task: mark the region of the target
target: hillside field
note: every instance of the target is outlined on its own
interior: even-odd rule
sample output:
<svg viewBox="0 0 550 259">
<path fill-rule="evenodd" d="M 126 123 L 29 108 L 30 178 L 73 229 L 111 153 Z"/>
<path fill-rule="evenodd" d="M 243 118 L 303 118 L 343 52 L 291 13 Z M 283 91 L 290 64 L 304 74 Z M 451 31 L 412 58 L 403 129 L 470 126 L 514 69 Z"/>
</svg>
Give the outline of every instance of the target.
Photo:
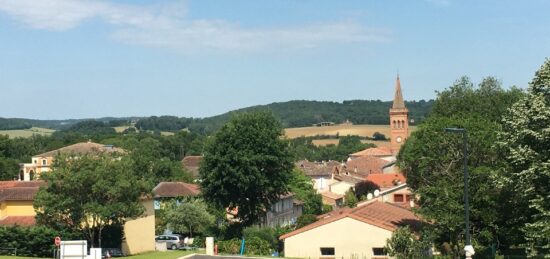
<svg viewBox="0 0 550 259">
<path fill-rule="evenodd" d="M 33 127 L 29 129 L 13 130 L 0 130 L 0 135 L 8 135 L 10 139 L 11 138 L 21 137 L 26 138 L 30 137 L 35 134 L 42 135 L 51 135 L 55 130 L 45 128 Z"/>
<path fill-rule="evenodd" d="M 389 125 L 362 125 L 340 124 L 341 125 L 323 126 L 318 127 L 314 126 L 309 127 L 289 128 L 285 128 L 285 134 L 287 138 L 309 137 L 320 135 L 329 135 L 334 136 L 338 134 L 340 136 L 355 135 L 365 137 L 372 137 L 375 132 L 383 133 L 388 139 L 390 136 L 390 129 Z M 338 144 L 338 139 L 319 139 L 317 140 L 313 140 L 313 144 L 320 146 L 332 144 Z M 384 141 L 362 140 L 363 143 L 373 143 L 378 146 L 390 146 L 390 141 Z M 416 126 L 408 126 L 411 132 L 415 130 Z"/>
</svg>

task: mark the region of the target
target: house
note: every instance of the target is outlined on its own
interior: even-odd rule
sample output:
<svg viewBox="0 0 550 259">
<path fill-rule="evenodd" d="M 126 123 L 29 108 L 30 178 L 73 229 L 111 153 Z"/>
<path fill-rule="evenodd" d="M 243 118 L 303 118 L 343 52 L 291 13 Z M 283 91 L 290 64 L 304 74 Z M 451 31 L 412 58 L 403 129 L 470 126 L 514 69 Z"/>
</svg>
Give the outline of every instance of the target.
<svg viewBox="0 0 550 259">
<path fill-rule="evenodd" d="M 304 227 L 295 230 L 280 237 L 284 242 L 284 256 L 292 258 L 388 258 L 383 249 L 386 244 L 387 239 L 391 238 L 392 234 L 398 227 L 409 226 L 413 229 L 419 229 L 423 222 L 408 209 L 383 202 L 375 201 L 360 207 L 340 209 L 324 215 L 320 220 Z"/>
<path fill-rule="evenodd" d="M 0 181 L 0 225 L 10 225 L 29 226 L 35 224 L 35 216 L 36 214 L 33 205 L 34 198 L 40 187 L 46 184 L 42 181 L 23 182 L 21 181 Z"/>
<path fill-rule="evenodd" d="M 337 170 L 337 175 L 350 175 L 358 177 L 363 178 L 371 174 L 379 174 L 383 173 L 385 165 L 391 163 L 386 160 L 375 156 L 362 156 L 354 158 L 349 160 L 342 166 Z"/>
<path fill-rule="evenodd" d="M 20 172 L 18 176 L 18 180 L 23 181 L 29 181 L 38 179 L 40 175 L 45 172 L 51 171 L 51 167 L 54 161 L 55 156 L 62 154 L 67 155 L 81 156 L 82 155 L 97 155 L 103 153 L 124 153 L 124 149 L 117 148 L 112 145 L 107 145 L 95 143 L 89 141 L 74 144 L 44 153 L 32 156 L 31 163 L 20 163 Z"/>
<path fill-rule="evenodd" d="M 295 168 L 303 172 L 307 176 L 311 178 L 313 182 L 313 186 L 317 193 L 320 193 L 328 191 L 328 186 L 334 182 L 333 175 L 341 163 L 333 160 L 318 162 L 302 160 L 295 163 Z"/>
<path fill-rule="evenodd" d="M 298 217 L 302 215 L 303 207 L 303 202 L 295 198 L 293 193 L 288 193 L 280 196 L 278 201 L 274 204 L 272 204 L 270 209 L 266 213 L 265 217 L 260 220 L 260 226 L 276 227 L 277 226 L 285 226 L 290 225 L 296 223 Z"/>
<path fill-rule="evenodd" d="M 188 197 L 192 197 L 196 196 L 200 194 L 200 188 L 198 185 L 182 182 L 160 182 L 153 190 L 154 205 L 154 209 L 157 210 L 161 209 L 163 200 L 168 200 L 176 198 Z"/>
<path fill-rule="evenodd" d="M 37 180 L 35 181 L 0 181 L 0 225 L 8 225 L 31 226 L 35 224 L 35 219 L 36 213 L 33 204 L 35 196 L 41 186 L 45 186 L 46 182 Z M 153 201 L 151 197 L 144 197 L 141 202 L 145 209 L 144 214 L 137 218 L 127 220 L 123 228 L 124 236 L 125 237 L 122 241 L 122 249 L 125 254 L 135 254 L 155 250 L 155 244 L 154 240 L 155 234 L 154 229 L 155 216 L 153 208 Z"/>
<path fill-rule="evenodd" d="M 187 156 L 182 159 L 181 164 L 183 168 L 190 172 L 195 179 L 199 178 L 199 172 L 200 164 L 203 158 L 203 156 Z"/>
<path fill-rule="evenodd" d="M 334 210 L 335 209 L 338 208 L 344 205 L 344 195 L 335 193 L 333 192 L 328 191 L 320 193 L 322 197 L 322 203 L 328 205 L 332 206 Z"/>
<path fill-rule="evenodd" d="M 392 152 L 390 147 L 371 147 L 373 148 L 368 148 L 364 150 L 354 153 L 350 154 L 349 156 L 351 160 L 362 157 L 370 156 L 373 157 L 377 157 L 385 160 L 390 161 L 395 159 L 394 155 Z"/>
</svg>

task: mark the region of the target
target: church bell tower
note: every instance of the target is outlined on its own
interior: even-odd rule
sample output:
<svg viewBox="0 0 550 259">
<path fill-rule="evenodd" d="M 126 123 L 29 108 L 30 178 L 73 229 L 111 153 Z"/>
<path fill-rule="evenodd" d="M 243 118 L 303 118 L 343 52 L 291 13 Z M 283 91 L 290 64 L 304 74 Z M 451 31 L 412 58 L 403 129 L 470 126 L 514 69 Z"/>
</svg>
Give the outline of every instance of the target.
<svg viewBox="0 0 550 259">
<path fill-rule="evenodd" d="M 397 154 L 401 146 L 408 137 L 409 136 L 408 121 L 408 110 L 405 106 L 404 100 L 402 94 L 399 75 L 397 75 L 393 104 L 389 111 L 390 113 L 391 147 L 390 145 L 392 153 Z"/>
</svg>

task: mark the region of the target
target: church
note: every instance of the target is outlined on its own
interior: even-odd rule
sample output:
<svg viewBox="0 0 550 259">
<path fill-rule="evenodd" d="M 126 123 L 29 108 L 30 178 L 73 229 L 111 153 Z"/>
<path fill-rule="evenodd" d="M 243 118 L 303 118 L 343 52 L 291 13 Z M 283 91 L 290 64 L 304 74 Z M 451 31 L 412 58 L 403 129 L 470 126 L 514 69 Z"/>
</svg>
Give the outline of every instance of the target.
<svg viewBox="0 0 550 259">
<path fill-rule="evenodd" d="M 402 93 L 401 85 L 399 76 L 398 74 L 396 81 L 395 92 L 392 106 L 389 111 L 390 119 L 391 137 L 390 135 L 391 143 L 390 147 L 393 154 L 397 154 L 399 152 L 400 148 L 405 141 L 409 135 L 409 130 L 408 109 L 406 108 Z"/>
</svg>

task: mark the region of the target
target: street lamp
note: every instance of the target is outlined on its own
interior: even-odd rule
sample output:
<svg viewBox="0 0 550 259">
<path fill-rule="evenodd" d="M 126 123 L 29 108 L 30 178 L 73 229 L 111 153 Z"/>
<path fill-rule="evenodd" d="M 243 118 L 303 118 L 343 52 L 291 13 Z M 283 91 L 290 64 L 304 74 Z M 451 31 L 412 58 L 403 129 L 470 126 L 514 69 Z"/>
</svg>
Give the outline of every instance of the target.
<svg viewBox="0 0 550 259">
<path fill-rule="evenodd" d="M 471 259 L 471 258 L 475 253 L 473 246 L 471 245 L 471 241 L 469 229 L 470 228 L 469 215 L 469 201 L 468 180 L 467 159 L 468 155 L 467 142 L 467 130 L 463 128 L 445 128 L 445 132 L 457 133 L 461 133 L 463 137 L 463 152 L 464 156 L 463 163 L 464 176 L 463 174 L 464 186 L 464 191 L 465 213 L 465 245 L 464 249 L 465 253 L 467 259 Z"/>
</svg>

